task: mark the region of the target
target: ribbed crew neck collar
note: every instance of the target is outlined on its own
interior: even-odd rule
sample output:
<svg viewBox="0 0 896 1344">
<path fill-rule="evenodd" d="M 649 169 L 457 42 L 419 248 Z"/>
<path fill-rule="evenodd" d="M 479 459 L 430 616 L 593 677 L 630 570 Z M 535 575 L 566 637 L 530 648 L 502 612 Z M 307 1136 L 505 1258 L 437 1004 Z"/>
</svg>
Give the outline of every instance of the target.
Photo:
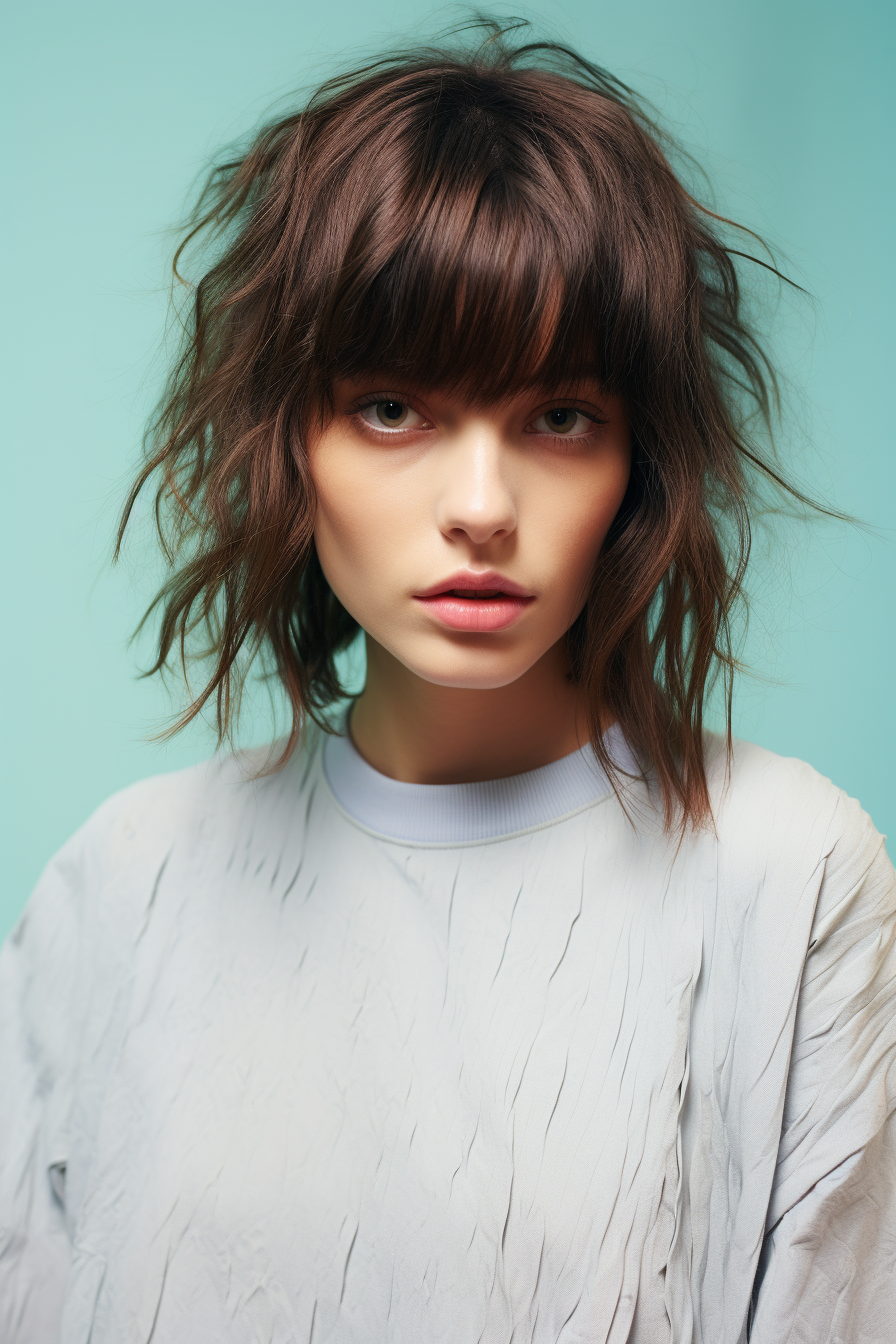
<svg viewBox="0 0 896 1344">
<path fill-rule="evenodd" d="M 605 797 L 612 790 L 606 773 L 597 765 L 590 743 L 549 765 L 509 777 L 485 781 L 444 785 L 414 784 L 396 780 L 377 771 L 362 758 L 349 737 L 343 715 L 338 736 L 327 735 L 323 748 L 323 768 L 331 791 L 344 811 L 364 826 L 387 837 L 417 843 L 461 843 L 493 839 L 547 824 Z M 620 730 L 614 725 L 604 737 L 612 758 L 624 770 L 632 770 L 634 762 Z"/>
</svg>

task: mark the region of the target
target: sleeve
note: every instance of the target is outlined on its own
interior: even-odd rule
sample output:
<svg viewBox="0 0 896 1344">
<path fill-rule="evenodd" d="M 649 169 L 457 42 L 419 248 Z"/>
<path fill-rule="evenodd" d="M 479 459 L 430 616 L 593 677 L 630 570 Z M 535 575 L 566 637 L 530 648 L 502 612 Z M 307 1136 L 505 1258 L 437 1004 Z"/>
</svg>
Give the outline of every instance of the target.
<svg viewBox="0 0 896 1344">
<path fill-rule="evenodd" d="M 71 1254 L 63 1202 L 66 1154 L 66 1126 L 70 1107 L 78 1037 L 78 969 L 81 951 L 78 906 L 81 867 L 77 839 L 68 844 L 47 867 L 30 898 L 19 923 L 0 950 L 0 1338 L 7 1344 L 51 1344 L 57 1340 Z"/>
<path fill-rule="evenodd" d="M 836 839 L 827 857 L 800 988 L 781 1136 L 761 1258 L 755 1282 L 750 1344 L 887 1344 L 896 1339 L 896 876 L 880 836 L 855 801 L 842 796 L 836 819 Z"/>
</svg>

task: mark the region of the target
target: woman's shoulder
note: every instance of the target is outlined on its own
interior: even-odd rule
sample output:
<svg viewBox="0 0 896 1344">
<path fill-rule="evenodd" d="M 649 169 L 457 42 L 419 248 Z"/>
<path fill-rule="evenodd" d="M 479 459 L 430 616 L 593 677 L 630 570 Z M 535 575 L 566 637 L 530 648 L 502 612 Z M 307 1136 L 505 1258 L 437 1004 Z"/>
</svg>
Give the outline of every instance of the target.
<svg viewBox="0 0 896 1344">
<path fill-rule="evenodd" d="M 259 816 L 302 817 L 301 797 L 313 757 L 313 735 L 309 734 L 281 770 L 262 773 L 276 761 L 282 746 L 225 753 L 184 769 L 149 776 L 113 793 L 95 809 L 46 864 L 16 924 L 0 950 L 0 995 L 19 996 L 32 1033 L 60 1076 L 81 1050 L 75 1042 L 87 1006 L 104 1022 L 119 988 L 133 972 L 133 952 L 152 922 L 157 929 L 174 928 L 183 899 L 202 888 L 203 877 L 216 862 L 223 869 L 228 855 L 258 832 Z"/>
<path fill-rule="evenodd" d="M 48 868 L 73 876 L 76 869 L 80 885 L 94 886 L 99 879 L 121 882 L 156 869 L 175 850 L 196 852 L 237 835 L 242 829 L 251 829 L 260 810 L 287 805 L 294 809 L 306 783 L 320 733 L 316 730 L 306 732 L 297 749 L 281 764 L 282 740 L 263 747 L 221 752 L 208 759 L 181 769 L 147 776 L 109 795 L 89 816 L 51 859 Z"/>
<path fill-rule="evenodd" d="M 729 872 L 748 875 L 758 883 L 784 880 L 793 884 L 822 872 L 827 893 L 851 889 L 872 866 L 890 881 L 893 870 L 885 851 L 885 839 L 859 801 L 806 761 L 781 755 L 749 741 L 734 740 L 729 754 L 724 738 L 714 735 L 708 739 L 707 770 L 720 865 Z"/>
<path fill-rule="evenodd" d="M 781 754 L 748 740 L 732 737 L 729 753 L 724 735 L 717 733 L 705 733 L 704 740 L 707 774 L 713 798 L 724 806 L 734 801 L 742 805 L 748 799 L 775 798 L 796 809 L 803 807 L 815 808 L 824 798 L 831 800 L 844 791 L 806 760 Z"/>
</svg>

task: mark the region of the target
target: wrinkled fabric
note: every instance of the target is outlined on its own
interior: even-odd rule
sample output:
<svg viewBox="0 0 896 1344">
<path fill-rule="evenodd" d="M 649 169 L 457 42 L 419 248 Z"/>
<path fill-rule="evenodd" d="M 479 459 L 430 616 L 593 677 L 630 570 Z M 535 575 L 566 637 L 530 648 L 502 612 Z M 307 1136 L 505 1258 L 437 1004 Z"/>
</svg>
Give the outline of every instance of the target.
<svg viewBox="0 0 896 1344">
<path fill-rule="evenodd" d="M 0 956 L 0 1338 L 7 1344 L 372 1344 L 625 1344 L 882 1344 L 896 1338 L 896 878 L 879 836 L 859 806 L 805 765 L 741 743 L 727 779 L 719 752 L 710 770 L 717 831 L 666 836 L 647 786 L 636 784 L 551 821 L 487 840 L 445 843 L 399 841 L 359 824 L 331 793 L 317 731 L 281 773 L 252 781 L 252 759 L 232 758 L 138 784 L 106 802 L 50 863 Z"/>
</svg>

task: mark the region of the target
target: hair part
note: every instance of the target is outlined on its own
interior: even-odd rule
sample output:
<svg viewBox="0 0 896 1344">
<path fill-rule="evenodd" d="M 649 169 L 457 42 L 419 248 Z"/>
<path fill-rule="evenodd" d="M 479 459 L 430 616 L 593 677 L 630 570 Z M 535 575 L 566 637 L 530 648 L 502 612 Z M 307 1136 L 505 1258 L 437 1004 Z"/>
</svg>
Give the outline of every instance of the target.
<svg viewBox="0 0 896 1344">
<path fill-rule="evenodd" d="M 736 251 L 721 232 L 731 224 L 696 202 L 675 175 L 664 150 L 668 141 L 627 86 L 565 46 L 515 41 L 516 31 L 485 22 L 485 41 L 401 52 L 330 80 L 298 111 L 264 126 L 246 152 L 210 171 L 173 265 L 195 239 L 224 238 L 223 251 L 197 283 L 181 350 L 147 434 L 147 458 L 123 510 L 116 556 L 137 495 L 156 478 L 156 522 L 172 571 L 146 615 L 161 612 L 155 673 L 178 651 L 184 670 L 200 629 L 212 670 L 202 688 L 169 731 L 177 731 L 213 701 L 221 741 L 232 726 L 247 665 L 259 651 L 272 660 L 292 708 L 292 726 L 278 764 L 295 750 L 306 715 L 324 724 L 323 711 L 343 694 L 335 662 L 359 629 L 327 585 L 313 548 L 314 492 L 303 445 L 313 424 L 331 413 L 334 381 L 381 371 L 420 386 L 449 388 L 482 401 L 506 396 L 528 381 L 558 382 L 587 372 L 624 401 L 631 421 L 633 450 L 630 486 L 597 561 L 587 602 L 567 637 L 597 757 L 615 779 L 599 730 L 609 708 L 660 789 L 666 824 L 699 824 L 711 818 L 702 735 L 706 698 L 714 676 L 723 676 L 729 747 L 733 672 L 731 614 L 742 592 L 757 479 L 771 482 L 807 505 L 747 433 L 752 416 L 769 428 L 778 393 L 774 370 L 745 317 Z"/>
</svg>

